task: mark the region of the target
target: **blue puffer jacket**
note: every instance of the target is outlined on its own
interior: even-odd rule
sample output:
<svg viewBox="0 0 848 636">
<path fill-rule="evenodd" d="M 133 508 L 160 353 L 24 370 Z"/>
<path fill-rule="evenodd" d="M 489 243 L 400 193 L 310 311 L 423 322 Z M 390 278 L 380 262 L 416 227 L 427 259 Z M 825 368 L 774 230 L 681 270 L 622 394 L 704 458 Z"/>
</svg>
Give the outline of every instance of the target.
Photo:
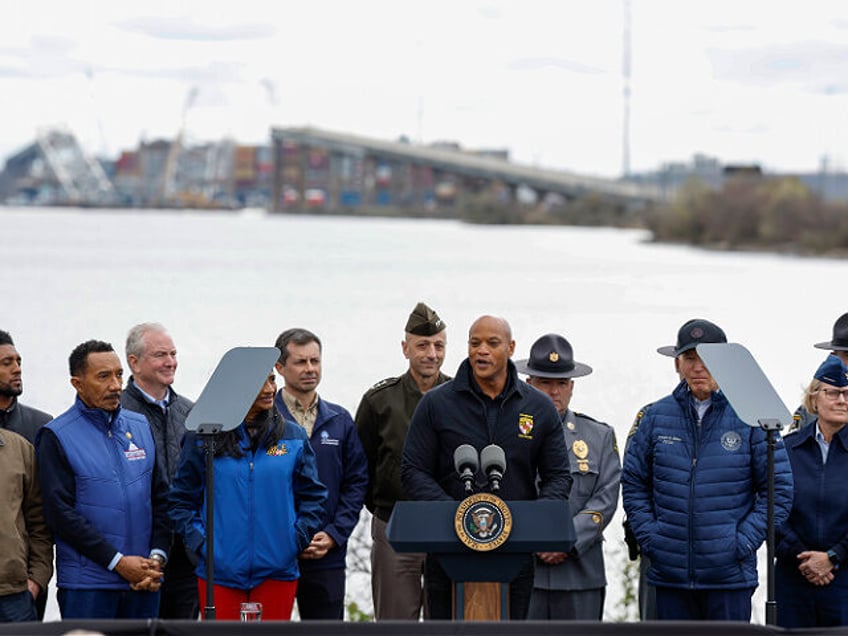
<svg viewBox="0 0 848 636">
<path fill-rule="evenodd" d="M 297 556 L 309 543 L 322 521 L 326 490 L 318 480 L 315 457 L 303 427 L 286 420 L 283 434 L 269 450 L 265 448 L 266 431 L 257 451 L 251 451 L 249 436 L 243 422 L 236 430 L 243 456 L 238 459 L 225 454 L 214 459 L 214 575 L 216 584 L 247 591 L 267 580 L 289 581 L 299 578 Z M 180 461 L 170 492 L 170 513 L 177 533 L 183 537 L 186 547 L 198 556 L 199 562 L 196 572 L 201 577 L 206 577 L 205 552 L 205 456 L 202 442 L 198 435 L 190 433 L 185 436 Z"/>
<path fill-rule="evenodd" d="M 695 589 L 742 589 L 757 587 L 756 551 L 766 537 L 768 477 L 766 432 L 761 429 L 750 427 L 738 418 L 722 393 L 714 391 L 711 404 L 700 423 L 687 385 L 682 381 L 672 394 L 651 405 L 631 431 L 621 478 L 624 507 L 641 548 L 652 561 L 648 580 L 658 586 Z M 779 526 L 788 516 L 792 500 L 792 475 L 785 448 L 778 434 L 775 452 L 775 524 Z"/>
</svg>

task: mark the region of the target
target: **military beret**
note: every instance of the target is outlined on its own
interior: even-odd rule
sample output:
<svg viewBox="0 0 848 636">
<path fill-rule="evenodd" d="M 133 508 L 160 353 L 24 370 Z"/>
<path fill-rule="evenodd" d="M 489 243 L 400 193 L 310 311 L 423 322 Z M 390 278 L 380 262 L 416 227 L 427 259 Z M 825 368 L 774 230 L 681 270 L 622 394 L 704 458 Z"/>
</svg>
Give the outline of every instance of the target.
<svg viewBox="0 0 848 636">
<path fill-rule="evenodd" d="M 815 374 L 814 377 L 824 383 L 837 387 L 843 387 L 848 386 L 848 369 L 840 358 L 834 355 L 829 355 L 824 362 L 820 365 Z"/>
<path fill-rule="evenodd" d="M 445 323 L 439 318 L 438 314 L 423 302 L 419 302 L 411 313 L 405 327 L 405 331 L 414 335 L 425 336 L 431 336 L 443 331 L 446 327 Z"/>
</svg>

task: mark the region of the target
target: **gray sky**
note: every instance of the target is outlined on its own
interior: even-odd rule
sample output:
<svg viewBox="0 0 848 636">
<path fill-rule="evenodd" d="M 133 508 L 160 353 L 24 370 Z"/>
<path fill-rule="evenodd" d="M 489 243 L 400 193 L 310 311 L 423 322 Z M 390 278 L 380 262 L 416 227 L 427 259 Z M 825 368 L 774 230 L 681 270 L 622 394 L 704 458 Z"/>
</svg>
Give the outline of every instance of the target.
<svg viewBox="0 0 848 636">
<path fill-rule="evenodd" d="M 40 127 L 66 125 L 90 152 L 111 155 L 136 146 L 140 140 L 174 136 L 183 124 L 190 139 L 209 141 L 228 135 L 243 143 L 268 141 L 270 126 L 312 126 L 385 139 L 406 135 L 414 141 L 453 140 L 468 148 L 508 148 L 514 161 L 588 174 L 617 177 L 622 170 L 624 0 L 430 0 L 426 2 L 403 0 L 225 0 L 128 2 L 123 0 L 0 0 L 0 160 L 30 142 Z M 848 1 L 820 0 L 787 3 L 761 0 L 631 0 L 631 170 L 648 170 L 670 161 L 688 161 L 698 151 L 726 162 L 759 162 L 768 170 L 816 170 L 825 155 L 833 168 L 847 168 L 848 152 Z"/>
</svg>

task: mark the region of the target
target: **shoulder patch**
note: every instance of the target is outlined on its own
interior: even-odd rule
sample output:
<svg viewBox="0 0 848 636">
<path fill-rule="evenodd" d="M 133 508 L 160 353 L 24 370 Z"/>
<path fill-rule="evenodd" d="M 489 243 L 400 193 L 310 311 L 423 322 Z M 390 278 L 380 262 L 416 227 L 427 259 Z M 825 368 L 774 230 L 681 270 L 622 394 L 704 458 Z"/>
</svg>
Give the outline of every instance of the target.
<svg viewBox="0 0 848 636">
<path fill-rule="evenodd" d="M 642 419 L 652 404 L 653 403 L 649 403 L 641 408 L 637 414 L 631 427 L 628 433 L 628 439 L 634 435 L 637 431 L 640 423 Z"/>
<path fill-rule="evenodd" d="M 591 416 L 581 412 L 575 412 L 574 414 L 579 417 L 596 422 L 600 424 L 606 425 L 605 423 L 601 422 L 600 422 Z"/>
<path fill-rule="evenodd" d="M 391 377 L 379 381 L 369 388 L 367 392 L 369 393 L 380 390 L 387 387 L 396 385 L 402 379 L 399 377 Z"/>
</svg>

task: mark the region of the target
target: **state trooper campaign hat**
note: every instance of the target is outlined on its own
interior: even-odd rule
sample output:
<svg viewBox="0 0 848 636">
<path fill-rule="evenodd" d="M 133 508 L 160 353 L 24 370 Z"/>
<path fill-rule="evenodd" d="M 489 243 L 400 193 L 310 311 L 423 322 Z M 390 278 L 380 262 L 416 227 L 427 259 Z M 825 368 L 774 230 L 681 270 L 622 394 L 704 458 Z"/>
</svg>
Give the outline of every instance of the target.
<svg viewBox="0 0 848 636">
<path fill-rule="evenodd" d="M 833 386 L 838 387 L 843 387 L 848 386 L 848 369 L 840 358 L 834 355 L 829 355 L 816 371 L 814 378 Z"/>
<path fill-rule="evenodd" d="M 813 346 L 816 348 L 828 350 L 848 351 L 848 313 L 845 313 L 836 320 L 833 327 L 832 341 L 818 343 Z"/>
<path fill-rule="evenodd" d="M 546 334 L 535 341 L 531 348 L 529 359 L 516 360 L 515 364 L 518 371 L 533 377 L 552 378 L 571 378 L 585 376 L 592 373 L 592 368 L 587 365 L 574 361 L 572 345 L 563 337 L 556 334 Z"/>
<path fill-rule="evenodd" d="M 411 313 L 405 327 L 405 331 L 411 334 L 421 336 L 431 336 L 443 331 L 446 327 L 445 323 L 439 318 L 438 314 L 423 302 L 419 302 Z"/>
<path fill-rule="evenodd" d="M 676 345 L 671 345 L 660 347 L 657 350 L 660 354 L 675 358 L 684 352 L 694 348 L 699 344 L 704 343 L 727 343 L 727 339 L 723 330 L 712 322 L 702 319 L 692 319 L 683 324 L 679 330 Z"/>
</svg>

